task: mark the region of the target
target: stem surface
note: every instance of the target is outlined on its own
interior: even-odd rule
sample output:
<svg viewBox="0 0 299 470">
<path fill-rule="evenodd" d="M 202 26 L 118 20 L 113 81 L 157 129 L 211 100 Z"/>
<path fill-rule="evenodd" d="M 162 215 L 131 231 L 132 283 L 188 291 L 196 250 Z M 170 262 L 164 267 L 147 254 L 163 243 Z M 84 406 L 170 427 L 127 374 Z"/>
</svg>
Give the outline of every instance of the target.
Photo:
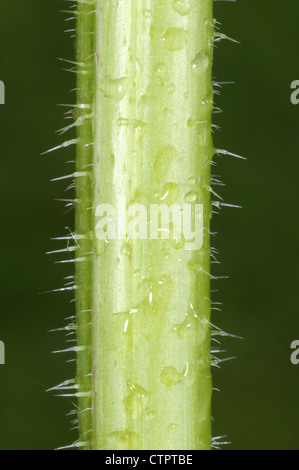
<svg viewBox="0 0 299 470">
<path fill-rule="evenodd" d="M 78 245 L 76 262 L 78 361 L 77 372 L 80 442 L 84 449 L 204 450 L 211 448 L 210 300 L 210 251 L 209 228 L 211 213 L 210 170 L 214 151 L 211 134 L 211 120 L 213 104 L 212 71 L 213 29 L 212 0 L 87 0 L 78 2 L 77 44 L 78 80 L 78 102 L 77 106 L 78 132 L 76 188 L 76 240 Z M 119 220 L 130 206 L 145 207 L 149 215 L 153 204 L 178 205 L 203 204 L 203 244 L 200 249 L 186 250 L 186 240 L 171 233 L 169 239 L 134 239 L 127 231 L 111 240 L 108 227 L 105 241 L 98 234 L 100 204 L 110 204 L 114 209 L 115 220 Z"/>
</svg>

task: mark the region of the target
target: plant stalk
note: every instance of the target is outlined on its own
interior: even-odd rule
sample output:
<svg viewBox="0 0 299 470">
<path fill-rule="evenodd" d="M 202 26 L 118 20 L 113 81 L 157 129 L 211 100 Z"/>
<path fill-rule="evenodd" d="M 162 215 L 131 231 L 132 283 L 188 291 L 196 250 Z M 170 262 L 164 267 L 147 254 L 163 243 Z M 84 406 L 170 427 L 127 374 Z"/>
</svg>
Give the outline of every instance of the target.
<svg viewBox="0 0 299 470">
<path fill-rule="evenodd" d="M 136 450 L 206 450 L 211 448 L 211 398 L 212 388 L 210 364 L 210 239 L 211 198 L 210 175 L 213 152 L 211 121 L 213 104 L 212 65 L 214 31 L 212 0 L 82 0 L 77 3 L 77 59 L 78 84 L 76 116 L 78 127 L 76 186 L 76 226 L 77 260 L 76 267 L 77 337 L 77 386 L 80 445 L 83 449 Z M 102 203 L 114 208 L 115 220 L 120 220 L 135 203 L 135 216 L 127 218 L 133 222 L 144 207 L 150 215 L 153 205 L 163 204 L 168 208 L 174 204 L 203 205 L 203 246 L 195 250 L 186 249 L 186 240 L 172 232 L 169 238 L 134 239 L 127 230 L 113 238 L 107 223 L 105 240 L 98 234 L 104 215 L 98 208 Z"/>
</svg>

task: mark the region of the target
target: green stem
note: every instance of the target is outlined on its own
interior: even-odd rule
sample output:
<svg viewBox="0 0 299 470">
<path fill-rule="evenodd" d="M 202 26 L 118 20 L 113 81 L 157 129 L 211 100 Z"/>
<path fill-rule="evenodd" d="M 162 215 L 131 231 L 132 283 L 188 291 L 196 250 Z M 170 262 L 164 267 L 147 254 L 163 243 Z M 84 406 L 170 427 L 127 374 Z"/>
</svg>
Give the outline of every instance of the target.
<svg viewBox="0 0 299 470">
<path fill-rule="evenodd" d="M 78 140 L 76 166 L 77 173 L 76 184 L 76 246 L 77 250 L 76 277 L 77 289 L 76 293 L 77 329 L 77 375 L 79 414 L 78 412 L 80 441 L 84 444 L 84 448 L 91 449 L 90 432 L 92 428 L 92 387 L 93 335 L 92 320 L 93 305 L 94 227 L 94 213 L 93 209 L 94 201 L 94 148 L 92 144 L 94 140 L 94 117 L 95 73 L 96 16 L 93 12 L 95 8 L 95 2 L 80 1 L 77 6 L 78 13 L 77 30 L 77 104 L 75 111 L 77 122 L 82 121 L 78 127 L 77 134 Z"/>
<path fill-rule="evenodd" d="M 213 29 L 212 0 L 99 0 L 78 2 L 78 116 L 82 121 L 78 127 L 76 232 L 78 244 L 76 270 L 77 283 L 78 386 L 80 442 L 85 449 L 195 449 L 211 449 L 211 437 L 210 306 L 210 260 L 209 227 L 211 212 L 210 170 L 213 153 L 211 122 L 213 96 L 211 71 L 212 67 Z M 126 233 L 124 237 L 102 240 L 98 236 L 96 211 L 99 204 L 109 204 L 114 207 L 117 221 L 123 214 L 118 203 L 121 197 L 126 199 L 126 208 L 138 203 L 150 211 L 150 204 L 193 204 L 203 204 L 203 246 L 199 250 L 188 251 L 184 239 L 134 239 Z"/>
</svg>

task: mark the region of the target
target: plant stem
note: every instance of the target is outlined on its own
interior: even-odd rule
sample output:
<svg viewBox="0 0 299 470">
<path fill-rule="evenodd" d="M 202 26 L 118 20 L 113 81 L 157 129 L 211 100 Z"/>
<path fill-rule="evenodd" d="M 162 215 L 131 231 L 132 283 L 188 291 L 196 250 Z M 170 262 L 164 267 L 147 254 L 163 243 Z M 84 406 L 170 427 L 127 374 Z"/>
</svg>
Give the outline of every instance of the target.
<svg viewBox="0 0 299 470">
<path fill-rule="evenodd" d="M 77 326 L 77 377 L 79 414 L 78 412 L 80 441 L 85 443 L 84 448 L 91 449 L 90 431 L 92 427 L 92 397 L 93 335 L 92 321 L 93 304 L 94 236 L 94 149 L 92 144 L 94 140 L 94 119 L 93 115 L 94 109 L 95 85 L 95 61 L 94 57 L 96 40 L 96 16 L 92 12 L 95 8 L 95 2 L 85 2 L 78 2 L 77 10 L 77 105 L 75 109 L 76 119 L 83 122 L 77 127 L 78 144 L 77 148 L 76 169 L 77 175 L 81 175 L 76 178 L 76 203 L 75 207 L 76 221 L 76 245 L 77 249 L 76 264 L 76 283 L 77 287 L 76 296 Z"/>
<path fill-rule="evenodd" d="M 211 132 L 211 119 L 213 103 L 212 72 L 213 27 L 212 0 L 97 0 L 93 1 L 78 1 L 77 50 L 78 72 L 78 125 L 76 231 L 78 247 L 76 264 L 78 357 L 77 382 L 78 386 L 80 441 L 84 449 L 109 449 L 194 450 L 211 448 L 211 439 L 210 304 L 210 257 L 209 226 L 211 214 L 210 170 L 213 151 Z M 116 219 L 124 215 L 119 204 L 120 197 L 126 198 L 126 208 L 133 204 L 141 204 L 150 211 L 150 204 L 203 204 L 203 245 L 201 249 L 188 251 L 184 239 L 133 239 L 126 234 L 116 239 L 100 240 L 96 233 L 97 222 L 96 209 L 101 204 L 109 204 L 116 209 Z"/>
</svg>

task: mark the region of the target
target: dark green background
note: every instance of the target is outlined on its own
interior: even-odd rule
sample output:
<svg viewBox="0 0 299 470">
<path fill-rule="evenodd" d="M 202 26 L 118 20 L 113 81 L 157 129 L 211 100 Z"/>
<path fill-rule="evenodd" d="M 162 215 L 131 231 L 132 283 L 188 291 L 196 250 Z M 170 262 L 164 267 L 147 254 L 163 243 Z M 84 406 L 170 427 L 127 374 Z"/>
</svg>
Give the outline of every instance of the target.
<svg viewBox="0 0 299 470">
<path fill-rule="evenodd" d="M 299 449 L 299 368 L 290 364 L 290 343 L 299 337 L 298 298 L 298 190 L 299 107 L 290 104 L 290 83 L 299 77 L 299 59 L 298 0 L 238 0 L 237 3 L 215 2 L 215 16 L 222 25 L 222 31 L 240 41 L 241 46 L 224 40 L 216 46 L 214 76 L 221 81 L 235 81 L 236 85 L 225 86 L 216 102 L 225 112 L 215 116 L 215 122 L 222 127 L 215 135 L 215 146 L 245 155 L 247 163 L 228 157 L 218 158 L 215 172 L 222 175 L 227 187 L 220 189 L 226 203 L 241 204 L 244 209 L 225 209 L 213 220 L 213 231 L 219 232 L 213 243 L 220 250 L 221 266 L 213 271 L 218 275 L 229 275 L 231 279 L 219 281 L 213 287 L 220 290 L 213 299 L 224 303 L 222 313 L 214 312 L 213 323 L 245 339 L 228 339 L 223 342 L 228 356 L 238 357 L 214 372 L 215 387 L 222 389 L 213 396 L 214 435 L 227 435 L 232 444 L 229 449 Z M 51 449 L 71 443 L 76 439 L 76 431 L 69 432 L 70 419 L 64 416 L 70 409 L 69 400 L 55 397 L 45 389 L 74 376 L 74 364 L 64 364 L 71 357 L 51 354 L 52 350 L 68 347 L 62 333 L 49 334 L 48 330 L 64 325 L 64 318 L 74 313 L 71 295 L 38 293 L 63 286 L 63 277 L 71 274 L 72 266 L 55 264 L 44 252 L 64 246 L 49 240 L 54 236 L 67 234 L 65 227 L 72 225 L 72 213 L 63 216 L 64 206 L 53 199 L 68 196 L 62 183 L 50 183 L 50 179 L 69 172 L 71 165 L 64 162 L 74 159 L 73 148 L 42 157 L 41 152 L 60 143 L 61 138 L 53 132 L 63 126 L 62 111 L 55 103 L 71 103 L 75 96 L 68 91 L 74 87 L 74 75 L 63 72 L 57 57 L 73 59 L 74 50 L 73 39 L 62 31 L 73 28 L 74 22 L 64 22 L 66 15 L 58 11 L 69 5 L 59 0 L 16 0 L 12 2 L 0 0 L 0 79 L 6 83 L 6 106 L 0 106 L 1 198 L 1 253 L 0 272 L 1 298 L 0 339 L 6 343 L 7 364 L 0 367 L 0 449 Z"/>
</svg>

